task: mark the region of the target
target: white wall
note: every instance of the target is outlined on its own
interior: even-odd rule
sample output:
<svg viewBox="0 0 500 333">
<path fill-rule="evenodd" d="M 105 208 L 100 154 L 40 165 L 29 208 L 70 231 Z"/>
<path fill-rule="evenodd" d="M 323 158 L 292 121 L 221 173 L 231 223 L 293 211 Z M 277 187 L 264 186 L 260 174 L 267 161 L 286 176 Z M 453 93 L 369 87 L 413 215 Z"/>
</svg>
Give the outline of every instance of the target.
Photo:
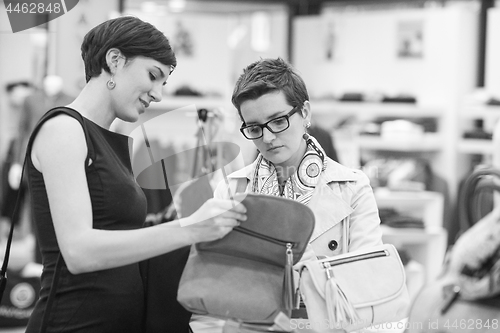
<svg viewBox="0 0 500 333">
<path fill-rule="evenodd" d="M 485 74 L 485 88 L 492 93 L 498 98 L 500 98 L 500 7 L 496 7 L 488 10 L 486 55 Z"/>
<path fill-rule="evenodd" d="M 353 91 L 368 93 L 381 93 L 386 95 L 409 94 L 416 96 L 421 105 L 442 105 L 447 103 L 449 99 L 446 95 L 452 93 L 457 82 L 456 70 L 463 70 L 456 66 L 463 54 L 457 54 L 457 40 L 464 31 L 477 31 L 474 20 L 467 19 L 467 30 L 461 29 L 463 23 L 459 21 L 465 12 L 474 10 L 457 7 L 445 8 L 401 9 L 378 11 L 350 11 L 336 12 L 331 10 L 318 17 L 307 17 L 295 19 L 294 26 L 295 32 L 293 54 L 294 64 L 301 72 L 310 90 L 311 95 L 318 97 L 330 95 L 338 96 L 346 92 Z M 397 58 L 398 26 L 399 22 L 421 22 L 423 29 L 423 58 Z M 333 60 L 327 61 L 324 56 L 326 32 L 329 23 L 334 25 L 335 37 L 335 54 Z M 467 48 L 476 47 L 468 43 Z"/>
<path fill-rule="evenodd" d="M 85 1 L 81 1 L 69 12 L 55 20 L 53 25 L 51 25 L 51 42 L 49 68 L 49 74 L 53 74 L 61 76 L 65 83 L 65 91 L 76 96 L 84 86 L 85 82 L 84 66 L 80 50 L 81 44 L 85 35 L 90 29 L 115 15 L 118 8 L 118 0 L 103 1 L 97 0 L 89 0 Z"/>
<path fill-rule="evenodd" d="M 11 118 L 6 101 L 5 86 L 10 82 L 23 80 L 32 81 L 35 70 L 35 56 L 34 52 L 36 49 L 32 41 L 38 30 L 31 29 L 13 34 L 11 28 L 5 7 L 6 6 L 0 5 L 0 162 L 5 154 L 9 139 L 14 135 Z"/>
<path fill-rule="evenodd" d="M 270 26 L 269 35 L 270 41 L 268 50 L 258 51 L 253 49 L 251 45 L 252 30 L 251 13 L 243 13 L 239 14 L 229 13 L 214 14 L 210 13 L 203 14 L 197 13 L 165 13 L 161 15 L 147 14 L 141 12 L 133 11 L 131 13 L 151 23 L 166 34 L 172 45 L 175 45 L 176 24 L 180 21 L 189 32 L 192 39 L 194 52 L 192 56 L 187 56 L 181 53 L 176 53 L 178 65 L 166 88 L 168 94 L 172 93 L 181 86 L 186 85 L 204 94 L 213 94 L 230 98 L 235 80 L 245 66 L 262 57 L 269 57 L 286 56 L 287 44 L 287 17 L 284 11 L 273 11 L 267 12 Z"/>
</svg>

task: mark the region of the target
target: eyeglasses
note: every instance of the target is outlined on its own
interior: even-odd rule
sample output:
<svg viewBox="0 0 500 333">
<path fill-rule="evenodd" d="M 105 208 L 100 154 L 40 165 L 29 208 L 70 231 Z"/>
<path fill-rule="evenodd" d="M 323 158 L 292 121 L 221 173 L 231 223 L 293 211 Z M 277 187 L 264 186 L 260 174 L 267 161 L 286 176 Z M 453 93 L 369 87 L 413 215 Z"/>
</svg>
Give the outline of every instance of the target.
<svg viewBox="0 0 500 333">
<path fill-rule="evenodd" d="M 263 137 L 263 129 L 266 128 L 272 133 L 276 134 L 284 131 L 290 127 L 289 118 L 302 108 L 302 103 L 293 108 L 288 114 L 272 119 L 267 122 L 263 124 L 257 124 L 247 125 L 243 124 L 240 129 L 241 133 L 249 140 L 254 140 Z"/>
</svg>

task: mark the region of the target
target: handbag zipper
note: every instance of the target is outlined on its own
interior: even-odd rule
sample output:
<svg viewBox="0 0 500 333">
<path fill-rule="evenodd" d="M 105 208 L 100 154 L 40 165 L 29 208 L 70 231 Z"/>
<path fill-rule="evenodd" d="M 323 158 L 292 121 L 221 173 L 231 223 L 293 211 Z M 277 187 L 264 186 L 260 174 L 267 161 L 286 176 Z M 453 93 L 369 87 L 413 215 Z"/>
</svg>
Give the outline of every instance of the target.
<svg viewBox="0 0 500 333">
<path fill-rule="evenodd" d="M 277 244 L 285 247 L 285 266 L 283 286 L 284 287 L 283 294 L 283 300 L 284 306 L 286 310 L 290 311 L 294 308 L 296 301 L 296 296 L 293 289 L 294 288 L 293 273 L 293 253 L 292 248 L 296 247 L 296 243 L 287 241 L 280 240 L 245 228 L 237 227 L 232 230 L 240 232 L 249 236 L 254 237 Z"/>
<path fill-rule="evenodd" d="M 330 268 L 328 267 L 339 265 L 356 261 L 369 259 L 373 258 L 389 256 L 389 255 L 388 251 L 384 250 L 378 250 L 380 251 L 376 251 L 368 253 L 352 256 L 348 258 L 333 259 L 323 262 L 322 264 L 324 268 Z"/>
<path fill-rule="evenodd" d="M 289 244 L 290 244 L 292 248 L 296 247 L 296 243 L 293 242 L 280 240 L 260 233 L 244 228 L 240 227 L 236 227 L 232 230 L 240 232 L 244 234 L 264 240 L 280 245 L 285 246 L 285 247 Z"/>
</svg>

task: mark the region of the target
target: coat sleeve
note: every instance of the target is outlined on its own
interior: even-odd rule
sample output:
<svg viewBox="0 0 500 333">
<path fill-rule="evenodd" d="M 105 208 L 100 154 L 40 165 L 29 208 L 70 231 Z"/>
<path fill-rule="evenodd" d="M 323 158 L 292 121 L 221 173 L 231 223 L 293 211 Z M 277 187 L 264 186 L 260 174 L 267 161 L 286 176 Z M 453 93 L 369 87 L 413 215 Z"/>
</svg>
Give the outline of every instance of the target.
<svg viewBox="0 0 500 333">
<path fill-rule="evenodd" d="M 380 220 L 379 213 L 374 194 L 369 182 L 368 177 L 360 171 L 355 172 L 359 176 L 359 180 L 352 184 L 353 194 L 351 204 L 353 211 L 350 216 L 349 245 L 349 252 L 362 248 L 374 246 L 382 244 L 382 230 L 380 226 Z"/>
<path fill-rule="evenodd" d="M 214 192 L 214 198 L 217 199 L 227 199 L 229 198 L 229 194 L 227 188 L 227 186 L 224 180 L 221 180 L 217 185 Z M 230 188 L 234 188 L 234 179 L 231 179 L 229 180 Z"/>
</svg>

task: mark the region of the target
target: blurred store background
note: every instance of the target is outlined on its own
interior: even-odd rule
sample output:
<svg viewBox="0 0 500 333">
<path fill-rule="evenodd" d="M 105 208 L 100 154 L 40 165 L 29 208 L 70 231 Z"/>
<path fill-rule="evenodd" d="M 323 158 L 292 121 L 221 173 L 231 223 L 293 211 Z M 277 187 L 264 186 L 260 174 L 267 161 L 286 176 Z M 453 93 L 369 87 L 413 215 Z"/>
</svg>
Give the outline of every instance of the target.
<svg viewBox="0 0 500 333">
<path fill-rule="evenodd" d="M 437 277 L 441 270 L 446 250 L 464 230 L 460 214 L 460 190 L 465 178 L 474 170 L 486 165 L 500 167 L 500 150 L 495 133 L 500 115 L 500 1 L 488 0 L 284 0 L 280 1 L 260 0 L 245 1 L 213 0 L 80 0 L 75 7 L 55 20 L 17 33 L 12 32 L 5 6 L 0 6 L 0 201 L 2 207 L 1 244 L 3 250 L 14 198 L 21 187 L 16 183 L 26 138 L 39 117 L 52 106 L 68 104 L 85 84 L 84 71 L 79 49 L 85 33 L 92 27 L 107 19 L 123 15 L 134 15 L 154 24 L 170 39 L 178 58 L 178 66 L 165 87 L 163 101 L 152 106 L 140 121 L 148 124 L 149 138 L 165 156 L 194 147 L 199 137 L 196 115 L 201 108 L 209 113 L 210 141 L 230 141 L 240 146 L 243 165 L 249 163 L 255 153 L 253 146 L 239 134 L 239 119 L 230 101 L 233 85 L 244 67 L 262 57 L 281 57 L 291 62 L 305 79 L 310 94 L 314 125 L 326 134 L 340 163 L 362 169 L 367 173 L 375 190 L 384 229 L 384 241 L 397 245 L 403 254 L 407 269 L 410 292 L 414 295 L 427 282 Z M 31 233 L 30 215 L 26 197 L 17 225 L 11 268 L 20 272 L 30 263 L 37 262 L 36 246 Z M 191 158 L 172 160 L 172 171 L 179 180 L 188 177 L 194 162 Z M 133 136 L 136 125 L 116 121 L 113 125 L 114 130 Z M 482 197 L 482 216 L 491 210 L 495 196 L 490 191 Z M 224 162 L 225 147 L 218 147 L 212 157 Z M 156 208 L 162 208 L 164 198 L 157 198 Z M 141 150 L 141 142 L 135 141 L 134 153 Z M 0 319 L 7 312 L 2 301 Z M 36 268 L 28 267 L 31 275 L 37 276 Z"/>
</svg>

